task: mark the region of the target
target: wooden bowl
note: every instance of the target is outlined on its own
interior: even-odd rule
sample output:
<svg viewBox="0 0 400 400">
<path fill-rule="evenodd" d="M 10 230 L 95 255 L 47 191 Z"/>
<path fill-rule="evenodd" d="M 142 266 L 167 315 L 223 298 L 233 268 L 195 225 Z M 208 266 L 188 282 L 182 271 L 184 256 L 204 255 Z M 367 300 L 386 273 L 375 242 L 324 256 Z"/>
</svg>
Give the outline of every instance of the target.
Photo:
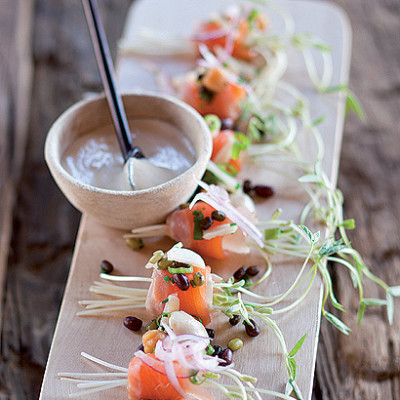
<svg viewBox="0 0 400 400">
<path fill-rule="evenodd" d="M 195 154 L 195 162 L 190 168 L 168 182 L 148 189 L 132 191 L 121 191 L 98 188 L 81 182 L 73 177 L 62 165 L 61 160 L 67 148 L 79 137 L 99 128 L 112 124 L 106 98 L 102 95 L 79 102 L 68 109 L 54 122 L 47 135 L 45 146 L 45 158 L 51 173 L 57 184 L 72 205 L 82 212 L 92 216 L 106 226 L 124 230 L 162 222 L 170 212 L 183 202 L 187 201 L 197 187 L 197 182 L 204 173 L 211 154 L 212 147 L 211 136 L 207 125 L 202 117 L 194 110 L 184 103 L 168 95 L 145 92 L 137 92 L 122 96 L 128 119 L 145 118 L 160 120 L 170 123 L 189 139 Z"/>
</svg>

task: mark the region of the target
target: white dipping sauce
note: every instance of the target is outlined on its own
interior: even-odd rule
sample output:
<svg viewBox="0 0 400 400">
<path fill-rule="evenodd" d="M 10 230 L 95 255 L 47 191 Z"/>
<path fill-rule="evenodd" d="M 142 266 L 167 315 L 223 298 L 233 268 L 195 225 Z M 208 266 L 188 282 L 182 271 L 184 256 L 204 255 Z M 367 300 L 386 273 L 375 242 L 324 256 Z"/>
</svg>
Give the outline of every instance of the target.
<svg viewBox="0 0 400 400">
<path fill-rule="evenodd" d="M 84 135 L 76 140 L 66 151 L 62 160 L 63 167 L 77 180 L 95 187 L 114 190 L 128 190 L 128 184 L 127 172 L 123 170 L 124 163 L 120 148 L 112 124 Z M 173 171 L 172 175 L 177 176 L 192 166 L 195 160 L 195 154 L 190 142 L 177 128 L 166 122 L 158 120 L 142 119 L 134 119 L 131 127 L 134 146 L 138 146 L 146 156 L 147 160 L 156 166 L 166 168 Z M 146 183 L 147 179 L 143 176 L 136 188 L 141 189 L 147 188 Z"/>
</svg>

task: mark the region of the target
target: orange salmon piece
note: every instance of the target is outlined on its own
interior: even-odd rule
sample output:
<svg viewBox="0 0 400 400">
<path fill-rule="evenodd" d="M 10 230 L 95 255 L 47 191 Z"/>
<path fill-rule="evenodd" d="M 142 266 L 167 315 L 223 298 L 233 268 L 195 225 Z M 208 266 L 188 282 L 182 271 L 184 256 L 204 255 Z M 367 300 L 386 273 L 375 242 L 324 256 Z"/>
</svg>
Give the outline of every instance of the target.
<svg viewBox="0 0 400 400">
<path fill-rule="evenodd" d="M 213 139 L 213 149 L 212 153 L 211 160 L 219 163 L 220 162 L 224 162 L 232 166 L 236 172 L 240 172 L 242 164 L 242 156 L 240 153 L 238 158 L 234 159 L 231 157 L 224 160 L 220 160 L 217 162 L 217 158 L 223 148 L 229 144 L 229 142 L 232 142 L 232 145 L 230 145 L 230 153 L 232 153 L 232 148 L 235 137 L 235 132 L 230 130 L 221 130 Z"/>
<path fill-rule="evenodd" d="M 197 202 L 190 211 L 188 208 L 184 209 L 176 211 L 170 216 L 167 222 L 169 226 L 169 234 L 174 240 L 182 242 L 184 247 L 194 251 L 203 257 L 209 257 L 221 260 L 227 258 L 222 246 L 222 241 L 223 237 L 219 236 L 209 240 L 193 240 L 194 228 L 194 211 L 200 211 L 203 215 L 203 217 L 211 217 L 211 213 L 216 210 L 205 202 Z M 223 221 L 214 221 L 212 227 L 213 227 L 232 222 L 227 218 Z"/>
<path fill-rule="evenodd" d="M 249 23 L 244 20 L 239 23 L 238 29 L 233 40 L 232 57 L 246 61 L 250 61 L 256 54 L 256 52 L 247 46 L 245 43 L 246 38 L 250 31 Z M 205 44 L 214 54 L 217 47 L 225 48 L 227 43 L 227 34 L 216 37 L 204 39 L 205 40 L 194 40 L 194 43 L 198 45 L 201 44 Z M 197 33 L 209 33 L 216 32 L 221 29 L 221 25 L 219 23 L 211 21 L 201 25 Z"/>
<path fill-rule="evenodd" d="M 213 114 L 217 115 L 220 119 L 230 118 L 234 120 L 238 119 L 241 112 L 240 105 L 240 101 L 246 97 L 246 90 L 241 86 L 235 83 L 227 82 L 224 88 L 219 92 L 212 95 L 210 99 L 202 98 L 200 91 L 201 91 L 201 86 L 193 82 L 188 82 L 184 87 L 182 93 L 182 99 L 187 103 L 198 111 L 201 115 Z"/>
<path fill-rule="evenodd" d="M 201 286 L 193 287 L 190 285 L 188 290 L 184 291 L 180 290 L 177 285 L 169 281 L 165 282 L 165 278 L 174 276 L 167 270 L 153 269 L 152 277 L 152 281 L 146 301 L 146 307 L 152 311 L 157 315 L 161 315 L 164 309 L 165 304 L 161 303 L 172 294 L 176 294 L 180 302 L 180 310 L 184 311 L 189 314 L 199 317 L 204 325 L 208 325 L 211 321 L 209 298 L 209 291 L 213 289 L 208 287 L 211 268 L 208 266 L 201 268 L 194 266 L 193 273 L 185 274 L 190 282 L 193 278 L 193 274 L 199 271 L 205 276 L 205 283 Z"/>
<path fill-rule="evenodd" d="M 128 369 L 128 396 L 129 400 L 179 400 L 184 399 L 174 388 L 166 375 L 163 363 L 159 361 L 158 371 L 145 364 L 141 359 L 134 357 L 130 362 Z M 189 389 L 189 385 L 193 386 L 187 378 L 177 378 L 181 386 L 185 391 Z M 176 363 L 176 368 L 175 369 L 178 376 L 180 370 L 184 370 Z M 151 357 L 155 360 L 157 360 L 152 352 L 147 355 Z"/>
</svg>

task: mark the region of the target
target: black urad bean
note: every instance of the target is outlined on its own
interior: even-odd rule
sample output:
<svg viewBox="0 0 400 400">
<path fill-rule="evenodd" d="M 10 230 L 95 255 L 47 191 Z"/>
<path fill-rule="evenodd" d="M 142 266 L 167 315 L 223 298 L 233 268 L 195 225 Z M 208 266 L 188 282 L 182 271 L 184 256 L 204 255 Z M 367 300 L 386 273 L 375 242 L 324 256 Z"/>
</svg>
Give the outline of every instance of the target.
<svg viewBox="0 0 400 400">
<path fill-rule="evenodd" d="M 238 281 L 244 278 L 246 274 L 246 269 L 244 267 L 240 267 L 239 269 L 234 272 L 233 277 Z"/>
<path fill-rule="evenodd" d="M 221 355 L 222 351 L 222 347 L 218 345 L 213 345 L 214 351 L 215 352 L 211 355 L 214 356 L 219 357 Z"/>
<path fill-rule="evenodd" d="M 206 329 L 206 330 L 208 334 L 209 338 L 214 339 L 215 335 L 215 331 L 213 329 L 207 328 Z"/>
<path fill-rule="evenodd" d="M 229 118 L 225 118 L 221 119 L 221 130 L 232 130 L 234 126 L 234 122 L 233 119 Z"/>
<path fill-rule="evenodd" d="M 255 337 L 259 335 L 260 331 L 259 327 L 257 325 L 254 321 L 255 320 L 250 319 L 249 321 L 252 323 L 253 327 L 247 323 L 245 322 L 244 321 L 245 328 L 247 335 L 251 337 Z"/>
<path fill-rule="evenodd" d="M 210 217 L 204 217 L 199 223 L 200 226 L 202 230 L 206 230 L 210 228 L 212 226 L 213 222 L 212 218 Z"/>
<path fill-rule="evenodd" d="M 233 317 L 229 319 L 229 323 L 233 326 L 237 325 L 240 321 L 240 319 L 241 319 L 239 315 L 234 315 Z"/>
<path fill-rule="evenodd" d="M 250 180 L 245 180 L 243 183 L 243 189 L 244 193 L 249 194 L 252 190 L 253 188 L 251 184 Z"/>
<path fill-rule="evenodd" d="M 255 276 L 259 273 L 259 269 L 257 265 L 256 267 L 255 265 L 253 266 L 249 266 L 246 270 L 246 274 L 249 276 Z"/>
<path fill-rule="evenodd" d="M 175 261 L 174 260 L 170 266 L 174 268 L 183 268 L 190 269 L 190 265 L 186 263 Z"/>
<path fill-rule="evenodd" d="M 257 196 L 265 198 L 271 197 L 274 193 L 274 189 L 272 187 L 263 185 L 255 185 L 253 189 Z"/>
<path fill-rule="evenodd" d="M 230 365 L 232 363 L 233 353 L 231 349 L 227 348 L 225 348 L 222 352 L 219 358 L 223 360 L 219 362 L 219 365 L 224 366 Z"/>
<path fill-rule="evenodd" d="M 107 260 L 103 260 L 101 263 L 101 270 L 103 273 L 110 274 L 113 270 L 114 268 L 112 264 Z"/>
<path fill-rule="evenodd" d="M 141 329 L 142 325 L 142 320 L 139 319 L 139 318 L 132 316 L 129 316 L 125 317 L 123 322 L 125 327 L 133 331 L 137 331 Z"/>
<path fill-rule="evenodd" d="M 224 221 L 226 218 L 226 216 L 224 212 L 220 211 L 214 210 L 211 214 L 212 219 L 220 222 Z"/>
<path fill-rule="evenodd" d="M 177 273 L 172 276 L 174 282 L 180 290 L 184 291 L 188 290 L 190 286 L 190 282 L 186 275 L 185 274 Z"/>
</svg>

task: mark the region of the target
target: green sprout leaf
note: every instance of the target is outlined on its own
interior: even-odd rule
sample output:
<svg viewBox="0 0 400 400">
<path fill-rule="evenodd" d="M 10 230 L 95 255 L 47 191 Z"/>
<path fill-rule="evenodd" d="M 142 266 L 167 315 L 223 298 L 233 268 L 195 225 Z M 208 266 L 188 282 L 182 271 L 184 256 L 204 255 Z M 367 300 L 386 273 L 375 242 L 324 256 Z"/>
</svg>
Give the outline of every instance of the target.
<svg viewBox="0 0 400 400">
<path fill-rule="evenodd" d="M 320 177 L 314 174 L 306 174 L 308 175 L 304 175 L 298 179 L 299 182 L 304 183 L 320 183 Z"/>
<path fill-rule="evenodd" d="M 319 241 L 320 237 L 320 233 L 319 231 L 314 234 L 304 225 L 299 225 L 299 228 L 303 230 L 303 232 L 307 235 L 311 242 L 312 243 L 314 244 Z"/>
<path fill-rule="evenodd" d="M 322 123 L 326 118 L 327 117 L 323 116 L 315 120 L 312 124 L 313 128 L 314 127 Z"/>
<path fill-rule="evenodd" d="M 389 288 L 389 291 L 392 296 L 396 297 L 400 297 L 400 286 L 393 286 Z"/>
<path fill-rule="evenodd" d="M 232 154 L 231 156 L 233 160 L 237 160 L 239 156 L 242 151 L 247 149 L 251 142 L 249 138 L 243 134 L 239 132 L 235 134 L 235 140 L 233 144 L 232 150 Z"/>
<path fill-rule="evenodd" d="M 347 248 L 349 246 L 342 244 L 342 240 L 339 240 L 334 242 L 333 243 L 331 239 L 328 239 L 323 245 L 320 249 L 318 253 L 321 257 L 327 257 L 337 253 Z"/>
<path fill-rule="evenodd" d="M 386 297 L 386 301 L 387 311 L 388 321 L 391 326 L 393 324 L 394 310 L 394 303 L 393 296 L 387 290 Z"/>
<path fill-rule="evenodd" d="M 355 229 L 355 220 L 353 219 L 346 219 L 348 220 L 344 220 L 340 226 L 341 226 L 346 229 Z"/>
<path fill-rule="evenodd" d="M 364 302 L 366 306 L 385 306 L 386 304 L 386 300 L 373 298 L 366 298 L 361 302 Z"/>
<path fill-rule="evenodd" d="M 272 215 L 271 219 L 273 220 L 277 220 L 275 219 L 279 218 L 280 214 L 282 213 L 282 209 L 278 208 L 280 209 L 276 209 Z"/>
<path fill-rule="evenodd" d="M 271 240 L 278 239 L 280 236 L 280 228 L 270 228 L 264 230 L 264 238 L 266 241 Z"/>
<path fill-rule="evenodd" d="M 295 359 L 290 357 L 288 359 L 289 368 L 290 372 L 290 376 L 291 376 L 293 380 L 295 380 L 297 371 L 297 364 Z"/>
<path fill-rule="evenodd" d="M 346 335 L 348 335 L 351 331 L 351 329 L 338 318 L 332 314 L 328 312 L 324 311 L 326 312 L 324 314 L 328 321 L 330 322 L 337 327 L 340 331 Z"/>
<path fill-rule="evenodd" d="M 363 302 L 362 301 L 359 305 L 358 314 L 358 320 L 357 322 L 359 326 L 360 324 L 362 319 L 365 313 L 366 308 L 366 304 Z"/>
<path fill-rule="evenodd" d="M 346 116 L 349 112 L 353 111 L 363 123 L 367 120 L 366 119 L 365 113 L 358 99 L 352 91 L 348 90 L 347 92 L 346 105 Z"/>
<path fill-rule="evenodd" d="M 298 351 L 302 346 L 306 338 L 307 334 L 305 334 L 296 344 L 293 348 L 289 354 L 289 357 L 293 357 Z"/>
</svg>

